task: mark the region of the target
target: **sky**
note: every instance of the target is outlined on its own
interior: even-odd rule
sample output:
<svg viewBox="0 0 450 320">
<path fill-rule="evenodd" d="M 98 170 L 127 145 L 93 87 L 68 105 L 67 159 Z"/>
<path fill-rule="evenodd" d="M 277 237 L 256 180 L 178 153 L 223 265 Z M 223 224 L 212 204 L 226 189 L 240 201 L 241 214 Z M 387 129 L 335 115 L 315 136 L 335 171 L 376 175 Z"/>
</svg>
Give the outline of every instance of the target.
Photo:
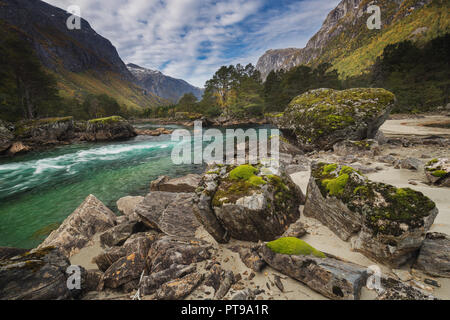
<svg viewBox="0 0 450 320">
<path fill-rule="evenodd" d="M 257 63 L 259 57 L 270 49 L 304 47 L 309 39 L 319 30 L 328 13 L 338 4 L 341 0 L 45 0 L 46 2 L 66 10 L 73 4 L 81 8 L 81 16 L 87 20 L 95 31 L 110 40 L 125 63 L 132 63 L 154 70 L 159 70 L 165 74 L 177 78 L 183 79 L 196 86 L 202 87 L 222 65 Z"/>
</svg>

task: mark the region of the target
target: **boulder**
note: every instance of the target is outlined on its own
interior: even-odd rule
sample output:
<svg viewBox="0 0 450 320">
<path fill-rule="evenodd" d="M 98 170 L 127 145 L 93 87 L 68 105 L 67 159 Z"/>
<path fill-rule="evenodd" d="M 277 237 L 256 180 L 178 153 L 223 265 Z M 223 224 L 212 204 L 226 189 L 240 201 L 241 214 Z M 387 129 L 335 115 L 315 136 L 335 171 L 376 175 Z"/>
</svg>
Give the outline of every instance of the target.
<svg viewBox="0 0 450 320">
<path fill-rule="evenodd" d="M 156 295 L 156 299 L 161 300 L 180 300 L 188 296 L 204 279 L 204 275 L 199 273 L 191 273 L 181 278 L 173 280 L 162 285 L 160 289 L 157 290 Z"/>
<path fill-rule="evenodd" d="M 236 250 L 232 250 L 238 252 L 241 260 L 246 266 L 255 272 L 261 272 L 261 271 L 266 265 L 265 261 L 263 260 L 258 252 L 259 247 L 258 246 L 246 247 L 241 246 L 236 248 Z"/>
<path fill-rule="evenodd" d="M 176 279 L 181 278 L 196 271 L 196 269 L 194 266 L 190 266 L 174 264 L 167 269 L 152 274 L 148 276 L 144 276 L 142 280 L 140 288 L 143 295 L 149 295 L 155 293 L 158 288 L 160 288 L 163 284 Z"/>
<path fill-rule="evenodd" d="M 64 117 L 60 118 L 50 118 L 35 120 L 28 120 L 17 123 L 15 132 L 19 140 L 26 140 L 35 143 L 43 144 L 69 140 L 75 137 L 75 130 L 73 117 Z"/>
<path fill-rule="evenodd" d="M 117 206 L 119 211 L 123 213 L 130 220 L 137 220 L 137 215 L 135 214 L 135 210 L 139 203 L 141 203 L 144 199 L 144 197 L 140 196 L 132 197 L 134 196 L 128 196 L 122 198 L 117 201 Z"/>
<path fill-rule="evenodd" d="M 154 243 L 148 253 L 147 260 L 147 265 L 151 274 L 159 272 L 168 269 L 174 264 L 183 265 L 189 265 L 210 259 L 211 257 L 212 246 L 206 242 L 192 238 L 184 238 L 164 236 L 164 237 Z"/>
<path fill-rule="evenodd" d="M 138 253 L 132 253 L 129 255 L 121 258 L 115 262 L 107 269 L 103 275 L 100 285 L 100 289 L 107 288 L 116 289 L 134 280 L 139 279 L 141 275 L 145 268 L 145 256 Z"/>
<path fill-rule="evenodd" d="M 336 164 L 314 163 L 312 167 L 312 173 L 308 187 L 307 198 L 304 210 L 305 215 L 317 219 L 331 230 L 343 240 L 347 241 L 351 238 L 352 248 L 377 261 L 397 267 L 406 262 L 416 254 L 421 246 L 427 232 L 433 223 L 438 213 L 435 203 L 421 193 L 408 188 L 402 189 L 381 183 L 372 182 L 351 167 Z"/>
<path fill-rule="evenodd" d="M 361 289 L 365 284 L 367 277 L 366 268 L 358 265 L 335 258 L 324 254 L 316 250 L 297 238 L 282 238 L 278 240 L 261 246 L 260 253 L 264 260 L 273 268 L 286 275 L 299 281 L 328 298 L 338 300 L 356 300 L 360 298 Z"/>
<path fill-rule="evenodd" d="M 169 192 L 178 193 L 193 193 L 199 185 L 202 176 L 195 174 L 190 174 L 181 178 L 171 179 L 166 176 L 159 177 L 158 179 L 151 183 L 151 187 L 150 190 L 153 191 Z"/>
<path fill-rule="evenodd" d="M 187 193 L 150 192 L 145 198 L 137 207 L 135 212 L 145 225 L 151 228 L 155 228 L 171 236 L 194 237 L 196 231 L 200 225 L 193 212 L 193 194 Z"/>
<path fill-rule="evenodd" d="M 419 255 L 415 264 L 415 268 L 420 270 L 432 276 L 450 278 L 450 238 L 448 235 L 440 233 L 428 233 L 422 246 Z"/>
<path fill-rule="evenodd" d="M 395 300 L 407 300 L 411 301 L 426 300 L 437 300 L 434 296 L 428 293 L 422 291 L 410 285 L 394 279 L 392 278 L 384 278 L 384 276 L 381 280 L 381 284 L 382 290 L 378 295 L 376 299 L 379 300 L 386 300 L 390 301 Z"/>
<path fill-rule="evenodd" d="M 0 247 L 0 260 L 3 260 L 12 258 L 17 256 L 22 255 L 29 251 L 30 250 L 18 248 L 4 247 Z"/>
<path fill-rule="evenodd" d="M 394 164 L 395 168 L 398 169 L 406 169 L 411 170 L 418 171 L 423 165 L 421 161 L 415 158 L 407 158 L 405 159 L 397 160 Z"/>
<path fill-rule="evenodd" d="M 131 124 L 126 120 L 121 117 L 117 116 L 112 117 L 95 119 L 88 121 L 85 133 L 81 136 L 81 140 L 88 141 L 110 141 L 135 137 L 137 134 L 135 130 Z"/>
<path fill-rule="evenodd" d="M 367 139 L 374 139 L 379 129 L 388 117 L 395 103 L 395 95 L 383 89 L 365 88 L 357 88 L 341 91 L 330 89 L 322 89 L 312 90 L 293 99 L 284 113 L 280 118 L 278 125 L 284 134 L 296 139 L 297 144 L 304 150 L 315 149 L 330 149 L 338 142 L 346 139 L 356 141 Z"/>
<path fill-rule="evenodd" d="M 450 187 L 450 161 L 447 159 L 433 159 L 425 165 L 425 173 L 427 178 L 429 182 L 435 185 L 443 187 Z"/>
<path fill-rule="evenodd" d="M 288 175 L 284 174 L 280 176 L 271 174 L 263 175 L 264 169 L 257 166 L 246 165 L 238 166 L 212 167 L 204 176 L 201 186 L 197 190 L 195 203 L 199 206 L 195 210 L 199 219 L 204 225 L 206 230 L 212 234 L 219 243 L 224 241 L 223 230 L 233 238 L 238 240 L 258 242 L 260 240 L 270 241 L 284 233 L 290 224 L 298 220 L 299 216 L 299 206 L 304 203 L 304 194 Z M 212 227 L 210 221 L 215 225 L 220 226 L 220 229 Z M 205 200 L 210 202 L 206 204 Z"/>
<path fill-rule="evenodd" d="M 146 255 L 149 249 L 153 243 L 161 237 L 161 234 L 155 231 L 150 231 L 143 233 L 137 233 L 130 236 L 121 247 L 117 246 L 106 249 L 104 252 L 97 256 L 93 259 L 93 263 L 95 263 L 101 271 L 105 272 L 112 264 L 124 256 L 128 256 L 136 252 L 140 252 L 140 254 Z"/>
<path fill-rule="evenodd" d="M 89 195 L 79 207 L 61 224 L 59 228 L 51 233 L 38 248 L 42 248 L 52 246 L 59 248 L 62 253 L 70 257 L 86 246 L 92 245 L 93 236 L 98 233 L 103 232 L 115 226 L 116 222 L 116 218 L 115 214 L 93 195 Z"/>
<path fill-rule="evenodd" d="M 289 226 L 288 230 L 281 236 L 284 237 L 291 237 L 300 238 L 306 235 L 308 233 L 307 232 L 304 225 L 301 221 L 297 221 Z"/>
<path fill-rule="evenodd" d="M 12 125 L 2 120 L 0 120 L 0 154 L 6 151 L 10 148 L 13 143 L 14 136 L 13 131 L 14 130 Z"/>
<path fill-rule="evenodd" d="M 54 300 L 73 299 L 72 294 L 67 285 L 67 277 L 66 270 L 71 265 L 69 261 L 58 249 L 51 247 L 36 249 L 21 255 L 5 259 L 0 259 L 0 300 Z"/>
<path fill-rule="evenodd" d="M 105 247 L 109 247 L 120 246 L 125 243 L 126 240 L 133 234 L 145 231 L 146 227 L 141 222 L 135 221 L 127 222 L 116 226 L 104 232 L 100 236 L 100 241 L 101 245 Z"/>
<path fill-rule="evenodd" d="M 336 143 L 333 147 L 334 153 L 340 156 L 347 156 L 351 155 L 361 157 L 361 156 L 370 157 L 374 157 L 380 154 L 381 150 L 377 141 L 368 139 L 370 140 L 354 141 L 346 140 Z"/>
</svg>

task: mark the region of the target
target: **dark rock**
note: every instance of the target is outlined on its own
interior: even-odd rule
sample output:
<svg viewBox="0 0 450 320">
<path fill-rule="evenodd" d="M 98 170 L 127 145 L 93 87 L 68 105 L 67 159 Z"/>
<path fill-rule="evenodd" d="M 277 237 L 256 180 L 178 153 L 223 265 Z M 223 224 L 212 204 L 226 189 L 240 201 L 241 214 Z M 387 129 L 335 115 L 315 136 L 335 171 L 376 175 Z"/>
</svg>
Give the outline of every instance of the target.
<svg viewBox="0 0 450 320">
<path fill-rule="evenodd" d="M 103 272 L 104 272 L 115 262 L 126 255 L 126 250 L 122 247 L 116 247 L 108 249 L 106 251 L 97 256 L 93 258 L 92 262 L 96 264 L 99 269 Z"/>
<path fill-rule="evenodd" d="M 394 164 L 396 169 L 406 169 L 411 170 L 418 171 L 423 165 L 421 161 L 415 158 L 409 158 L 405 159 L 399 160 Z"/>
<path fill-rule="evenodd" d="M 155 181 L 151 183 L 151 191 L 171 192 L 178 193 L 191 193 L 195 192 L 196 188 L 198 187 L 201 180 L 201 176 L 196 174 L 190 174 L 180 178 L 172 179 L 168 178 L 170 177 L 163 176 L 159 178 Z"/>
<path fill-rule="evenodd" d="M 115 214 L 93 195 L 89 195 L 85 200 L 61 225 L 59 228 L 51 233 L 38 248 L 42 248 L 50 246 L 58 247 L 67 257 L 70 257 L 86 246 L 92 244 L 93 236 L 98 233 L 103 232 L 113 227 L 116 222 L 116 218 Z"/>
<path fill-rule="evenodd" d="M 203 241 L 192 238 L 178 238 L 165 236 L 154 243 L 148 253 L 147 263 L 150 273 L 156 273 L 170 268 L 173 264 L 188 265 L 210 259 L 212 249 L 211 245 Z"/>
<path fill-rule="evenodd" d="M 195 216 L 193 212 L 193 194 L 185 193 L 151 192 L 145 198 L 137 207 L 135 211 L 144 224 L 145 224 L 149 227 L 158 229 L 170 236 L 193 237 L 200 224 Z"/>
<path fill-rule="evenodd" d="M 193 211 L 197 219 L 214 238 L 218 243 L 227 243 L 229 240 L 229 234 L 216 216 L 212 207 L 212 199 L 218 187 L 219 175 L 210 171 L 211 174 L 206 173 L 202 178 L 200 185 L 193 198 Z M 224 172 L 224 168 L 219 171 Z"/>
<path fill-rule="evenodd" d="M 67 258 L 56 248 L 49 247 L 34 250 L 16 257 L 0 260 L 0 300 L 53 300 L 72 299 L 72 295 L 67 286 L 67 276 L 66 271 L 70 264 Z"/>
<path fill-rule="evenodd" d="M 144 197 L 140 196 L 134 197 L 128 196 L 130 197 L 125 197 L 118 200 L 117 203 L 118 210 L 128 217 L 128 220 L 137 220 L 138 216 L 135 214 L 135 210 L 140 203 L 144 200 Z"/>
<path fill-rule="evenodd" d="M 331 149 L 337 142 L 348 139 L 356 141 L 375 138 L 378 130 L 388 117 L 395 103 L 395 95 L 383 89 L 352 89 L 341 91 L 330 89 L 316 89 L 303 94 L 293 99 L 286 110 L 280 120 L 279 127 L 285 134 L 296 138 L 297 143 L 302 149 L 307 150 L 311 147 L 315 149 Z"/>
<path fill-rule="evenodd" d="M 373 182 L 361 175 L 352 168 L 335 164 L 327 164 L 321 163 L 312 165 L 312 174 L 308 188 L 308 196 L 304 210 L 304 214 L 320 221 L 343 240 L 347 241 L 352 237 L 352 248 L 377 261 L 397 267 L 415 256 L 423 241 L 426 233 L 433 223 L 438 213 L 435 203 L 421 193 L 410 189 L 399 189 L 389 185 Z"/>
<path fill-rule="evenodd" d="M 156 299 L 161 300 L 179 300 L 184 298 L 190 294 L 204 279 L 204 275 L 197 273 L 193 273 L 187 275 L 182 278 L 173 280 L 162 285 L 160 289 L 156 293 Z"/>
<path fill-rule="evenodd" d="M 297 221 L 289 226 L 288 230 L 281 236 L 284 237 L 291 237 L 300 238 L 306 235 L 308 233 L 307 232 L 304 225 L 301 221 Z"/>
<path fill-rule="evenodd" d="M 222 277 L 221 278 L 220 285 L 216 291 L 215 294 L 214 299 L 216 300 L 220 300 L 224 298 L 230 289 L 233 284 L 235 283 L 235 279 L 234 275 L 232 271 L 225 271 Z"/>
<path fill-rule="evenodd" d="M 100 243 L 105 247 L 109 247 L 120 246 L 125 243 L 125 242 L 132 234 L 145 231 L 146 227 L 140 222 L 136 221 L 130 221 L 132 222 L 127 222 L 123 224 L 118 225 L 104 232 L 100 236 Z"/>
<path fill-rule="evenodd" d="M 428 233 L 420 250 L 419 255 L 415 264 L 415 268 L 420 270 L 432 276 L 450 278 L 450 237 L 445 234 L 439 233 Z"/>
<path fill-rule="evenodd" d="M 190 266 L 177 264 L 173 264 L 167 269 L 143 277 L 140 288 L 143 295 L 148 295 L 152 294 L 165 283 L 176 279 L 181 278 L 196 271 L 195 266 Z"/>
<path fill-rule="evenodd" d="M 138 253 L 133 253 L 129 255 L 121 258 L 115 262 L 108 268 L 103 275 L 99 288 L 103 291 L 103 288 L 109 288 L 116 289 L 127 283 L 140 278 L 141 275 L 145 268 L 145 256 Z"/>
<path fill-rule="evenodd" d="M 238 301 L 250 301 L 255 300 L 256 296 L 254 291 L 248 288 L 238 292 L 233 296 L 231 300 Z"/>
<path fill-rule="evenodd" d="M 242 261 L 246 266 L 256 272 L 261 272 L 261 271 L 266 265 L 265 261 L 261 258 L 258 252 L 258 246 L 253 246 L 249 248 L 247 247 L 237 247 L 236 250 L 239 254 Z"/>
<path fill-rule="evenodd" d="M 275 275 L 274 278 L 274 282 L 278 289 L 282 292 L 284 292 L 284 286 L 282 282 L 280 277 L 277 275 Z"/>
<path fill-rule="evenodd" d="M 305 284 L 312 289 L 331 299 L 342 300 L 348 300 L 359 299 L 361 288 L 365 283 L 367 276 L 366 268 L 352 263 L 328 257 L 324 258 L 320 258 L 313 256 L 293 255 L 279 254 L 274 252 L 265 245 L 262 245 L 260 251 L 263 258 L 270 266 L 284 274 Z"/>
<path fill-rule="evenodd" d="M 384 291 L 378 295 L 377 300 L 409 300 L 413 301 L 422 300 L 438 300 L 430 294 L 422 292 L 422 291 L 400 281 L 390 278 L 381 278 L 381 285 Z"/>
<path fill-rule="evenodd" d="M 201 205 L 203 209 L 197 208 L 195 212 L 205 227 L 219 242 L 224 240 L 223 236 L 211 224 L 220 226 L 232 237 L 238 240 L 258 242 L 260 240 L 274 240 L 286 231 L 287 227 L 299 218 L 299 207 L 304 201 L 304 195 L 298 186 L 294 184 L 291 178 L 285 174 L 279 176 L 271 175 L 265 176 L 260 172 L 264 171 L 252 166 L 239 166 L 213 167 L 206 173 L 201 186 L 197 192 L 197 196 L 194 202 Z M 240 171 L 244 175 L 251 173 L 245 178 L 239 178 Z M 211 201 L 208 205 L 205 200 Z M 256 181 L 253 185 L 251 181 Z"/>
<path fill-rule="evenodd" d="M 126 120 L 117 116 L 106 118 L 89 120 L 87 124 L 86 133 L 82 134 L 81 140 L 86 141 L 110 141 L 131 138 L 137 135 L 132 125 Z"/>
<path fill-rule="evenodd" d="M 85 292 L 97 291 L 99 285 L 101 281 L 103 274 L 101 271 L 97 270 L 85 270 L 85 271 L 82 275 L 82 290 Z"/>
<path fill-rule="evenodd" d="M 15 248 L 7 247 L 0 247 L 0 260 L 4 260 L 12 258 L 17 256 L 22 255 L 29 251 L 28 249 Z"/>
</svg>

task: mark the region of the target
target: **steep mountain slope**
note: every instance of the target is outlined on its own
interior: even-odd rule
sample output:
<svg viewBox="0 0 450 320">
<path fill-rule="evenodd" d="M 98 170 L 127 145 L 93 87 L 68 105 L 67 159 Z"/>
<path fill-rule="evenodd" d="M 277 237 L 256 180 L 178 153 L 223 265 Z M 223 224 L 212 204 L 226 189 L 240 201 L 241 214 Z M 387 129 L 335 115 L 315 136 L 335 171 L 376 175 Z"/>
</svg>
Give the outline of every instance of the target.
<svg viewBox="0 0 450 320">
<path fill-rule="evenodd" d="M 165 75 L 159 71 L 152 70 L 141 67 L 135 64 L 127 64 L 128 70 L 133 74 L 137 81 L 137 84 L 152 93 L 158 96 L 176 103 L 185 93 L 192 93 L 200 100 L 203 94 L 203 90 L 191 85 L 185 81 L 180 79 L 176 79 Z"/>
<path fill-rule="evenodd" d="M 322 62 L 330 62 L 344 78 L 362 73 L 373 64 L 377 57 L 381 55 L 385 45 L 405 40 L 410 40 L 423 42 L 444 34 L 450 31 L 450 1 L 444 0 L 342 0 L 340 4 L 328 15 L 322 27 L 310 40 L 304 49 L 292 49 L 269 50 L 258 61 L 257 68 L 265 78 L 272 70 L 288 69 L 303 64 L 316 65 Z M 378 5 L 381 10 L 382 30 L 368 30 L 367 21 L 371 14 L 367 13 L 367 8 L 371 5 Z"/>
<path fill-rule="evenodd" d="M 88 93 L 99 94 L 103 93 L 114 97 L 118 102 L 131 108 L 144 107 L 149 107 L 166 103 L 164 100 L 152 94 L 145 94 L 144 90 L 133 83 L 134 79 L 119 56 L 116 49 L 109 41 L 98 34 L 91 28 L 88 22 L 82 19 L 80 30 L 69 30 L 65 24 L 70 15 L 65 11 L 38 0 L 0 0 L 0 22 L 2 37 L 14 35 L 24 39 L 31 43 L 37 55 L 45 67 L 57 77 L 62 96 L 80 98 Z"/>
</svg>

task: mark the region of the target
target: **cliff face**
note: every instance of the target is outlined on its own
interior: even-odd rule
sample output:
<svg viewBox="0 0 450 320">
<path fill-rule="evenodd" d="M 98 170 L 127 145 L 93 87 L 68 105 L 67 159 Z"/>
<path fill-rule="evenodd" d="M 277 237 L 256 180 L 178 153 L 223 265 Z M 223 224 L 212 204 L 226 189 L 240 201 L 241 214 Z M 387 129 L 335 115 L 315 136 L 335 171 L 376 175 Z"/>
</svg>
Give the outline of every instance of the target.
<svg viewBox="0 0 450 320">
<path fill-rule="evenodd" d="M 322 62 L 330 62 L 344 77 L 359 74 L 374 63 L 377 56 L 381 55 L 384 48 L 388 44 L 410 39 L 416 41 L 432 39 L 449 31 L 449 2 L 442 0 L 342 0 L 336 8 L 329 13 L 320 30 L 310 39 L 305 48 L 301 49 L 289 49 L 269 50 L 258 61 L 257 68 L 265 79 L 271 70 L 290 69 L 301 64 L 316 65 Z M 371 15 L 366 11 L 370 5 L 378 5 L 381 10 L 381 16 L 382 26 L 381 30 L 368 30 L 367 21 Z"/>
<path fill-rule="evenodd" d="M 160 104 L 164 100 L 152 95 L 145 95 L 142 89 L 133 83 L 134 79 L 124 63 L 119 56 L 116 49 L 111 42 L 95 32 L 86 20 L 81 19 L 81 30 L 68 30 L 66 22 L 70 15 L 65 11 L 38 0 L 0 0 L 0 24 L 3 30 L 2 34 L 18 36 L 30 42 L 40 60 L 46 68 L 57 76 L 60 87 L 66 96 L 80 97 L 88 93 L 105 93 L 115 98 L 121 103 L 134 107 L 150 106 Z"/>
<path fill-rule="evenodd" d="M 176 79 L 165 75 L 159 71 L 147 69 L 134 64 L 127 64 L 128 69 L 133 75 L 137 81 L 137 84 L 144 88 L 146 90 L 158 96 L 175 103 L 186 93 L 192 93 L 200 100 L 203 95 L 203 90 L 197 87 L 191 85 L 185 81 L 180 79 Z"/>
</svg>

